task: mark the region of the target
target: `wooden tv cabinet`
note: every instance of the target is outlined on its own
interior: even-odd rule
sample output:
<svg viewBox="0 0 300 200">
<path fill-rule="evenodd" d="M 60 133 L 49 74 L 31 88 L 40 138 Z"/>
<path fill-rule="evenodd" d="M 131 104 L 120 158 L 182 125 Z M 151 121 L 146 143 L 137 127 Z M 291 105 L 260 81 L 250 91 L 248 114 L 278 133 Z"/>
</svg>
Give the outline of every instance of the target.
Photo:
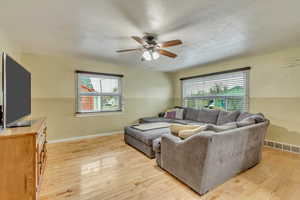
<svg viewBox="0 0 300 200">
<path fill-rule="evenodd" d="M 0 200 L 39 200 L 39 193 L 46 164 L 47 156 L 47 151 L 46 146 L 47 142 L 46 125 L 46 118 L 34 120 L 30 127 L 8 128 L 0 131 Z"/>
</svg>

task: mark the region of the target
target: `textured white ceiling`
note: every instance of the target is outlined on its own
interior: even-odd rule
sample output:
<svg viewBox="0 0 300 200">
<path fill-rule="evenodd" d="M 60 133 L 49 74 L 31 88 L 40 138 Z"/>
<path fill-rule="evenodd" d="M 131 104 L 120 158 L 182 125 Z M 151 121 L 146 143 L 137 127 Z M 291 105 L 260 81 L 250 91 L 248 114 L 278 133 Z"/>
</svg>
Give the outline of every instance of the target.
<svg viewBox="0 0 300 200">
<path fill-rule="evenodd" d="M 90 57 L 124 65 L 145 67 L 163 71 L 171 71 L 224 59 L 235 56 L 279 49 L 284 47 L 300 45 L 300 0 L 228 0 L 224 1 L 202 0 L 89 0 L 28 0 L 24 1 L 16 0 L 0 0 L 0 28 L 10 39 L 19 44 L 24 52 L 47 54 L 55 54 L 64 53 Z M 116 54 L 115 49 L 134 48 L 139 45 L 129 37 L 133 35 L 142 36 L 143 32 L 157 33 L 159 41 L 178 39 L 183 41 L 185 45 L 167 48 L 171 51 L 176 53 L 180 56 L 175 59 L 163 57 L 156 61 L 150 62 L 140 62 L 141 52 Z"/>
</svg>

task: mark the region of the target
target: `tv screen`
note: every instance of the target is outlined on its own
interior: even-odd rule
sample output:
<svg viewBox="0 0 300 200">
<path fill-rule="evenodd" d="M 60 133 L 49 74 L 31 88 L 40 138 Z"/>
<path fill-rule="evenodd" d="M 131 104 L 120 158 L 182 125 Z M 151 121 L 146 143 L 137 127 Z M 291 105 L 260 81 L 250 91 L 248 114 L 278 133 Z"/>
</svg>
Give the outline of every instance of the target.
<svg viewBox="0 0 300 200">
<path fill-rule="evenodd" d="M 24 68 L 10 57 L 10 56 L 3 54 L 3 71 L 2 69 L 3 77 L 3 94 L 4 118 L 6 125 L 7 125 L 20 119 L 25 116 L 29 115 L 31 112 L 31 74 Z"/>
</svg>

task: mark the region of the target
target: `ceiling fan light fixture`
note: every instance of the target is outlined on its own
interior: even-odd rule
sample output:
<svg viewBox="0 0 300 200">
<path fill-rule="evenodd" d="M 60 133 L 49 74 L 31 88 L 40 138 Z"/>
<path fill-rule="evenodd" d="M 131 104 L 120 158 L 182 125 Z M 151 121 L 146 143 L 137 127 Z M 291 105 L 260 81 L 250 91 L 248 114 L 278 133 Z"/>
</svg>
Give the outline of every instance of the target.
<svg viewBox="0 0 300 200">
<path fill-rule="evenodd" d="M 152 60 L 152 56 L 150 51 L 146 50 L 148 51 L 144 51 L 142 56 L 145 60 L 150 61 Z"/>
<path fill-rule="evenodd" d="M 157 60 L 160 56 L 158 52 L 153 50 L 146 50 L 145 52 L 144 50 L 142 57 L 147 61 Z"/>
<path fill-rule="evenodd" d="M 153 59 L 156 60 L 160 57 L 159 53 L 156 51 L 155 50 L 152 54 Z"/>
</svg>

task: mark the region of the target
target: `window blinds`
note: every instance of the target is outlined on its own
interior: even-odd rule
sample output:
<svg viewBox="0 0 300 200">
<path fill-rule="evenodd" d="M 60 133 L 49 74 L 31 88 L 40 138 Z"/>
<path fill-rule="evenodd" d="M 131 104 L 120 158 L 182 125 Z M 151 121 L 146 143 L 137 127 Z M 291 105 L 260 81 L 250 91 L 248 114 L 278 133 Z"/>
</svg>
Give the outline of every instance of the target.
<svg viewBox="0 0 300 200">
<path fill-rule="evenodd" d="M 195 108 L 199 109 L 204 107 L 209 108 L 213 108 L 225 110 L 230 111 L 238 110 L 243 111 L 247 111 L 249 108 L 249 68 L 241 70 L 237 70 L 229 72 L 219 73 L 190 78 L 186 78 L 182 79 L 182 94 L 183 106 Z"/>
</svg>

